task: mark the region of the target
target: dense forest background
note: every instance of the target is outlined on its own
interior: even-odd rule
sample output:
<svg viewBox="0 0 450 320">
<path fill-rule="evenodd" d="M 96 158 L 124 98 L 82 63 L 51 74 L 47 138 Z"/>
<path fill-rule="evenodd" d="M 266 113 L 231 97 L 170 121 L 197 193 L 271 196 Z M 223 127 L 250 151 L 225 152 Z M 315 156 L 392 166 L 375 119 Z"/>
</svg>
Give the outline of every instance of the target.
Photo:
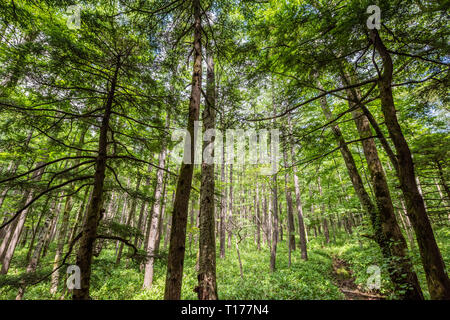
<svg viewBox="0 0 450 320">
<path fill-rule="evenodd" d="M 413 0 L 257 0 L 101 0 L 95 1 L 37 0 L 0 0 L 0 299 L 214 299 L 450 299 L 450 282 L 446 267 L 450 266 L 449 107 L 449 2 Z M 245 138 L 256 131 L 260 149 L 228 147 L 223 139 Z M 176 130 L 195 136 L 201 131 L 209 139 L 194 139 L 184 148 Z M 273 172 L 267 173 L 267 163 L 251 161 L 264 152 L 270 156 Z M 234 151 L 234 159 L 224 156 Z"/>
</svg>

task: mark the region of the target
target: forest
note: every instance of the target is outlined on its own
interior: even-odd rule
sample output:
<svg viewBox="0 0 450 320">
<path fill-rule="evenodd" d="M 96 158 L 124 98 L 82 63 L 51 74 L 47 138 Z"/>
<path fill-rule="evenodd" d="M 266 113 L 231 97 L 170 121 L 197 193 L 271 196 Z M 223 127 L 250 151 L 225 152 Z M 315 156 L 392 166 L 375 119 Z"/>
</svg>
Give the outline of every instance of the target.
<svg viewBox="0 0 450 320">
<path fill-rule="evenodd" d="M 450 171 L 449 54 L 450 50 L 449 1 L 437 0 L 0 0 L 0 300 L 450 300 Z"/>
</svg>

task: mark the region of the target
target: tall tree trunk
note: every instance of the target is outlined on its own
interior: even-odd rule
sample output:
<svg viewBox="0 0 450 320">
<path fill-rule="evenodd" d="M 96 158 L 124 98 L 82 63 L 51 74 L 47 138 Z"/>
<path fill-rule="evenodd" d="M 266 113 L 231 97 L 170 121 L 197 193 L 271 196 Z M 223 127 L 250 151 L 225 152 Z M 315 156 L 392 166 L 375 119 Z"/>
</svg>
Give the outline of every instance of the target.
<svg viewBox="0 0 450 320">
<path fill-rule="evenodd" d="M 39 262 L 40 257 L 42 249 L 44 245 L 46 235 L 49 233 L 54 216 L 54 214 L 51 210 L 45 221 L 44 226 L 42 226 L 39 232 L 38 241 L 37 245 L 29 262 L 26 269 L 26 273 L 31 273 L 35 271 Z M 23 282 L 19 289 L 18 295 L 16 296 L 16 300 L 21 300 L 25 292 L 26 284 Z"/>
<path fill-rule="evenodd" d="M 271 213 L 272 217 L 271 221 L 273 222 L 272 235 L 272 242 L 270 260 L 270 268 L 271 272 L 274 272 L 276 268 L 276 255 L 278 239 L 279 222 L 278 217 L 278 194 L 277 177 L 276 173 L 272 175 L 271 181 L 272 179 L 271 192 Z M 276 161 L 276 155 L 272 153 L 272 161 Z M 271 163 L 274 165 L 274 162 Z"/>
<path fill-rule="evenodd" d="M 161 151 L 159 155 L 158 167 L 156 174 L 156 182 L 153 212 L 151 216 L 149 227 L 149 233 L 147 249 L 147 259 L 145 264 L 145 268 L 143 288 L 149 289 L 152 285 L 154 272 L 154 262 L 156 251 L 156 246 L 159 229 L 159 222 L 161 215 L 161 199 L 163 194 L 164 170 L 166 163 L 167 150 L 166 146 L 166 142 L 164 142 Z M 168 115 L 166 121 L 166 127 L 169 127 L 170 120 Z"/>
<path fill-rule="evenodd" d="M 238 259 L 240 274 L 241 279 L 244 279 L 243 268 L 243 267 L 240 254 L 239 245 L 238 237 L 236 235 L 235 240 L 235 245 Z"/>
<path fill-rule="evenodd" d="M 261 250 L 261 217 L 260 206 L 259 189 L 259 185 L 257 181 L 256 183 L 255 201 L 256 215 L 256 237 L 257 249 L 260 250 Z"/>
<path fill-rule="evenodd" d="M 450 189 L 446 182 L 446 178 L 445 178 L 442 166 L 439 160 L 435 160 L 434 163 L 435 163 L 438 170 L 439 177 L 441 184 L 446 192 L 448 201 L 450 201 Z M 439 188 L 439 193 L 441 193 L 440 189 Z"/>
<path fill-rule="evenodd" d="M 0 254 L 2 266 L 0 274 L 7 274 L 13 255 L 23 229 L 28 212 L 30 207 L 25 208 L 27 209 L 22 210 L 17 218 L 6 227 L 8 227 L 7 232 L 0 247 Z M 25 192 L 21 206 L 22 207 L 30 202 L 33 198 L 34 194 L 34 190 L 31 189 Z M 45 167 L 40 169 L 33 172 L 32 176 L 32 180 L 36 181 L 40 181 L 44 172 Z M 37 163 L 37 168 L 45 163 L 45 160 Z"/>
<path fill-rule="evenodd" d="M 166 208 L 167 200 L 166 202 L 167 194 L 168 175 L 166 174 L 164 178 L 164 184 L 162 193 L 161 204 L 161 210 L 158 226 L 158 231 L 155 246 L 155 253 L 159 253 L 160 243 L 161 239 L 163 235 L 163 221 L 165 218 Z M 169 167 L 169 158 L 170 154 L 168 153 L 166 161 L 166 167 Z"/>
<path fill-rule="evenodd" d="M 35 228 L 31 228 L 32 235 L 29 243 L 28 248 L 26 259 L 27 262 L 29 262 L 34 249 L 34 246 L 36 237 L 40 231 L 40 224 L 42 219 L 45 215 L 47 211 L 49 209 L 50 212 L 53 212 L 55 208 L 56 203 L 57 202 L 53 201 L 52 206 L 48 208 L 48 204 L 50 200 L 50 196 L 48 196 L 43 206 L 43 210 L 39 216 L 39 218 Z M 29 214 L 33 211 L 31 210 L 30 210 Z"/>
<path fill-rule="evenodd" d="M 226 229 L 226 223 L 227 201 L 226 175 L 225 168 L 225 145 L 222 140 L 222 151 L 221 174 L 221 204 L 220 221 L 219 225 L 220 233 L 219 237 L 220 239 L 220 258 L 225 258 L 225 251 Z M 224 114 L 221 118 L 223 119 Z"/>
<path fill-rule="evenodd" d="M 321 183 L 320 175 L 318 175 L 317 178 L 317 182 L 318 186 L 319 194 L 321 198 L 321 202 L 320 217 L 323 228 L 323 230 L 325 238 L 325 243 L 327 244 L 330 242 L 328 224 L 327 219 L 325 215 L 325 203 L 322 198 L 323 194 Z"/>
<path fill-rule="evenodd" d="M 406 241 L 397 222 L 387 181 L 376 147 L 368 119 L 360 109 L 355 109 L 352 113 L 357 129 L 362 140 L 363 151 L 366 159 L 378 209 L 378 213 L 372 222 L 377 240 L 385 257 L 388 261 L 388 267 L 391 279 L 397 292 L 402 299 L 423 299 L 422 291 L 411 261 L 408 255 L 408 250 Z M 350 101 L 358 101 L 360 96 L 359 92 L 355 90 L 346 90 Z M 343 81 L 350 84 L 349 77 L 343 74 Z M 355 103 L 350 103 L 352 109 Z"/>
<path fill-rule="evenodd" d="M 89 204 L 83 227 L 76 259 L 76 264 L 80 269 L 80 280 L 81 284 L 80 289 L 73 289 L 73 300 L 86 300 L 90 299 L 89 293 L 90 285 L 91 268 L 93 252 L 93 248 L 97 235 L 97 228 L 102 215 L 103 197 L 103 191 L 107 159 L 108 131 L 114 100 L 118 75 L 120 67 L 120 59 L 118 57 L 105 105 L 104 112 L 100 129 L 100 133 L 98 145 L 98 154 L 96 160 L 92 197 Z"/>
<path fill-rule="evenodd" d="M 214 152 L 215 130 L 216 115 L 215 106 L 216 95 L 214 67 L 214 62 L 211 49 L 207 47 L 207 55 L 206 59 L 207 69 L 206 104 L 203 113 L 203 117 L 204 138 L 202 152 L 203 156 L 201 168 L 200 206 L 199 213 L 199 260 L 198 283 L 197 292 L 199 300 L 218 300 L 216 278 L 216 254 L 215 231 L 215 212 L 214 195 L 215 191 L 214 160 Z M 204 141 L 211 136 L 211 142 Z M 209 135 L 214 133 L 214 136 Z"/>
<path fill-rule="evenodd" d="M 137 201 L 136 194 L 132 199 L 130 209 L 126 218 L 125 224 L 128 228 L 130 226 L 136 210 Z M 116 261 L 116 265 L 120 264 L 120 262 L 123 250 L 124 244 L 125 243 L 121 242 L 117 256 Z M 135 192 L 137 193 L 139 190 L 142 177 L 138 172 L 138 177 L 137 179 Z"/>
<path fill-rule="evenodd" d="M 293 211 L 292 195 L 290 186 L 289 185 L 289 176 L 287 171 L 288 165 L 288 158 L 286 148 L 288 147 L 286 146 L 283 151 L 284 161 L 286 171 L 285 172 L 285 188 L 286 192 L 287 212 L 288 235 L 288 239 L 289 251 L 294 250 L 295 250 L 295 229 Z"/>
<path fill-rule="evenodd" d="M 72 242 L 76 235 L 78 230 L 79 225 L 81 225 L 84 218 L 86 203 L 89 193 L 90 187 L 89 185 L 85 190 L 85 194 L 84 194 L 82 203 L 77 213 L 77 215 L 75 219 L 75 223 L 72 229 L 68 238 L 69 239 L 67 243 L 72 243 Z"/>
<path fill-rule="evenodd" d="M 166 222 L 166 228 L 164 242 L 164 248 L 166 249 L 170 238 L 171 226 L 170 224 L 171 220 L 169 216 Z M 175 196 L 175 192 L 172 193 L 172 198 L 171 203 L 172 207 L 173 207 Z"/>
<path fill-rule="evenodd" d="M 143 287 L 148 289 L 152 286 L 154 271 L 154 261 L 156 253 L 156 247 L 160 221 L 161 217 L 161 201 L 163 190 L 163 183 L 164 171 L 161 169 L 157 169 L 157 181 L 155 195 L 155 200 L 154 204 L 152 208 L 153 212 L 150 219 L 149 230 L 148 242 L 147 247 L 147 260 L 145 264 L 145 268 L 144 279 Z M 165 165 L 166 151 L 166 147 L 164 146 L 160 154 L 159 159 L 159 167 L 163 169 Z"/>
<path fill-rule="evenodd" d="M 187 129 L 190 135 L 190 163 L 183 163 L 180 172 L 178 179 L 174 206 L 172 216 L 170 243 L 168 258 L 168 264 L 164 298 L 167 300 L 179 300 L 181 297 L 181 290 L 185 250 L 186 235 L 187 217 L 188 208 L 194 165 L 195 140 L 194 137 L 194 121 L 198 120 L 201 95 L 202 69 L 202 52 L 201 35 L 202 31 L 201 20 L 201 11 L 200 0 L 193 0 L 194 24 L 194 65 L 193 69 L 191 93 L 189 108 L 189 115 Z"/>
<path fill-rule="evenodd" d="M 407 207 L 408 213 L 415 231 L 421 257 L 427 280 L 430 295 L 432 299 L 441 299 L 450 300 L 450 280 L 446 272 L 444 263 L 439 249 L 436 242 L 433 232 L 425 207 L 424 201 L 419 191 L 415 178 L 414 165 L 409 147 L 398 122 L 392 91 L 393 63 L 388 51 L 381 39 L 377 30 L 375 29 L 370 31 L 370 35 L 375 48 L 379 54 L 383 62 L 383 72 L 378 81 L 378 87 L 380 91 L 381 107 L 384 117 L 386 125 L 397 152 L 397 156 L 399 167 L 399 174 L 400 186 L 403 192 Z"/>
<path fill-rule="evenodd" d="M 63 251 L 64 246 L 66 238 L 67 229 L 69 224 L 70 212 L 72 208 L 72 198 L 73 197 L 69 196 L 66 201 L 64 209 L 60 228 L 57 239 L 57 246 L 53 264 L 53 271 L 51 279 L 51 284 L 50 293 L 55 294 L 57 290 L 59 281 L 59 270 L 58 268 Z"/>
<path fill-rule="evenodd" d="M 440 197 L 440 206 L 445 207 L 450 207 L 450 197 L 447 199 L 445 198 L 440 186 L 438 182 L 434 179 L 433 180 Z M 446 210 L 448 211 L 448 219 L 450 223 L 450 210 Z"/>
<path fill-rule="evenodd" d="M 227 222 L 228 242 L 228 248 L 231 248 L 232 240 L 232 236 L 233 216 L 233 166 L 232 162 L 229 166 L 229 181 L 230 185 L 229 190 L 229 194 L 228 201 L 229 199 L 228 206 L 228 218 Z"/>
<path fill-rule="evenodd" d="M 267 198 L 265 194 L 265 186 L 264 183 L 262 188 L 263 202 L 262 201 L 263 208 L 263 217 L 262 221 L 263 237 L 264 244 L 267 245 L 269 242 L 269 237 L 268 218 L 268 211 Z"/>
<path fill-rule="evenodd" d="M 294 164 L 292 167 L 293 169 L 294 189 L 295 193 L 297 214 L 298 221 L 299 237 L 299 241 L 301 253 L 301 257 L 303 260 L 307 260 L 307 243 L 306 230 L 304 222 L 303 207 L 302 203 L 301 196 L 299 181 L 297 174 L 297 168 Z M 290 147 L 291 162 L 293 165 L 295 157 L 294 153 L 293 144 L 290 140 Z M 291 115 L 289 112 L 288 117 L 288 124 L 289 134 L 292 135 L 292 130 Z"/>
<path fill-rule="evenodd" d="M 46 235 L 44 239 L 44 242 L 42 250 L 42 254 L 41 258 L 45 258 L 49 245 L 53 240 L 54 235 L 59 217 L 61 212 L 62 201 L 57 201 L 55 198 L 55 201 L 57 204 L 55 209 L 53 213 L 53 219 Z M 56 196 L 56 198 L 59 198 L 59 192 Z"/>
<path fill-rule="evenodd" d="M 136 228 L 143 233 L 145 232 L 145 226 L 143 229 L 143 224 L 145 212 L 147 211 L 148 205 L 149 204 L 147 200 L 142 200 L 141 207 L 140 211 Z M 146 177 L 145 184 L 145 190 L 148 190 L 148 188 L 150 184 L 150 175 L 152 171 L 153 166 L 149 164 L 147 170 L 147 172 L 148 176 Z M 140 248 L 142 242 L 141 237 L 142 236 L 136 235 L 134 242 L 134 246 Z"/>
</svg>

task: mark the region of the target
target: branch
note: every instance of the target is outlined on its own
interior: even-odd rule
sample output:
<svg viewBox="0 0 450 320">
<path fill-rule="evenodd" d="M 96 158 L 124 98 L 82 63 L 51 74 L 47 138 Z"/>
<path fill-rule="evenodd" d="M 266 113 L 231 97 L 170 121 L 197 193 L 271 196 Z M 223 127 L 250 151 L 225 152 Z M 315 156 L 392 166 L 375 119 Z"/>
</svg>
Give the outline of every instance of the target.
<svg viewBox="0 0 450 320">
<path fill-rule="evenodd" d="M 329 94 L 330 94 L 344 90 L 362 86 L 366 84 L 373 83 L 377 81 L 377 79 L 370 79 L 357 84 L 350 85 L 345 87 L 338 88 L 322 93 L 317 96 L 300 103 L 295 106 L 290 108 L 286 110 L 280 114 L 270 117 L 255 119 L 247 119 L 245 120 L 253 122 L 260 121 L 264 121 L 279 118 L 286 115 L 292 111 L 300 107 L 323 97 Z"/>
<path fill-rule="evenodd" d="M 38 166 L 33 169 L 19 175 L 13 177 L 7 178 L 3 180 L 0 180 L 0 183 L 3 183 L 12 180 L 14 180 L 21 177 L 45 167 L 49 165 L 57 162 L 66 160 L 77 159 L 88 158 L 95 159 L 95 157 L 91 156 L 74 156 L 72 157 L 66 157 L 51 161 L 48 162 Z"/>
<path fill-rule="evenodd" d="M 84 176 L 72 179 L 53 187 L 45 190 L 41 192 L 38 196 L 35 197 L 26 204 L 20 209 L 7 221 L 2 225 L 0 226 L 0 230 L 7 226 L 9 224 L 13 221 L 26 209 L 33 203 L 41 197 L 47 193 L 70 183 L 81 180 L 92 178 L 92 174 L 88 176 Z"/>
<path fill-rule="evenodd" d="M 138 250 L 136 247 L 127 240 L 123 238 L 117 236 L 101 235 L 97 235 L 96 238 L 99 239 L 116 240 L 117 240 L 124 243 L 126 245 L 132 248 L 134 251 L 132 256 L 134 256 L 137 254 Z"/>
</svg>

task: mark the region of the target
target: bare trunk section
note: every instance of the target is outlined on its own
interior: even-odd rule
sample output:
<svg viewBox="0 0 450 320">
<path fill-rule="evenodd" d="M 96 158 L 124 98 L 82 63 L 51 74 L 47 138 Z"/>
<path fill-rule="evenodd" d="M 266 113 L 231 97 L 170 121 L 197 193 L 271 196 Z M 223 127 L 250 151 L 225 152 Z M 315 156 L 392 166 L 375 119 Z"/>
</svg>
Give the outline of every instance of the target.
<svg viewBox="0 0 450 320">
<path fill-rule="evenodd" d="M 406 242 L 396 219 L 393 205 L 384 170 L 380 161 L 368 119 L 360 109 L 355 109 L 352 113 L 357 129 L 362 140 L 363 151 L 366 159 L 378 209 L 378 214 L 372 222 L 377 240 L 385 257 L 388 261 L 388 270 L 396 291 L 401 298 L 419 300 L 423 299 L 422 291 L 411 261 L 408 255 L 408 250 Z M 350 101 L 359 101 L 361 95 L 359 90 L 346 90 Z M 343 79 L 345 83 L 350 83 L 349 78 L 346 74 L 343 74 Z M 352 109 L 354 102 L 349 104 Z"/>
<path fill-rule="evenodd" d="M 226 176 L 225 168 L 225 144 L 222 140 L 222 152 L 221 175 L 221 183 L 222 187 L 221 192 L 221 206 L 220 217 L 219 228 L 220 250 L 220 258 L 225 258 L 225 251 L 226 229 L 226 223 L 227 201 Z M 223 119 L 224 114 L 221 118 Z"/>
<path fill-rule="evenodd" d="M 201 34 L 202 30 L 201 21 L 201 9 L 199 0 L 193 0 L 194 24 L 194 65 L 193 69 L 191 93 L 189 108 L 189 115 L 187 129 L 190 135 L 190 163 L 183 163 L 181 167 L 178 179 L 174 205 L 172 216 L 171 230 L 167 272 L 164 298 L 167 300 L 179 300 L 181 297 L 181 290 L 185 250 L 186 235 L 187 217 L 188 208 L 194 165 L 194 153 L 195 149 L 194 132 L 194 121 L 198 121 L 201 93 L 202 69 L 202 53 Z"/>
<path fill-rule="evenodd" d="M 72 208 L 72 197 L 69 196 L 66 201 L 64 209 L 60 228 L 57 239 L 57 247 L 54 259 L 53 266 L 53 271 L 51 279 L 51 284 L 50 293 L 55 294 L 57 290 L 59 281 L 59 271 L 58 267 L 61 259 L 66 238 L 67 229 L 69 224 L 70 212 Z"/>
<path fill-rule="evenodd" d="M 392 60 L 388 51 L 381 39 L 377 30 L 375 29 L 370 32 L 372 41 L 383 62 L 384 70 L 378 81 L 378 87 L 380 91 L 381 107 L 384 117 L 386 125 L 397 152 L 397 156 L 399 167 L 399 173 L 400 187 L 403 192 L 411 222 L 414 228 L 423 266 L 425 271 L 429 291 L 432 299 L 442 300 L 440 299 L 450 300 L 450 280 L 446 272 L 444 263 L 438 246 L 437 245 L 429 219 L 425 208 L 425 204 L 417 185 L 415 178 L 414 165 L 409 147 L 398 122 L 392 91 L 392 85 L 393 65 Z"/>
<path fill-rule="evenodd" d="M 321 199 L 320 218 L 323 228 L 323 230 L 325 238 L 325 242 L 327 245 L 330 241 L 329 234 L 328 223 L 327 219 L 325 215 L 325 204 L 323 200 L 323 199 Z M 321 182 L 320 175 L 317 176 L 317 181 L 319 193 L 320 197 L 322 198 L 323 194 Z"/>
<path fill-rule="evenodd" d="M 130 209 L 126 218 L 125 224 L 127 227 L 131 226 L 131 222 L 136 210 L 137 200 L 136 196 L 134 196 L 131 201 L 131 204 Z M 121 242 L 120 245 L 116 260 L 116 264 L 117 266 L 120 262 L 123 250 L 124 244 L 125 243 Z M 135 192 L 137 193 L 139 190 L 141 182 L 142 177 L 139 175 L 137 179 Z"/>
<path fill-rule="evenodd" d="M 229 195 L 228 212 L 227 229 L 228 235 L 227 233 L 228 239 L 228 248 L 231 248 L 232 240 L 232 233 L 233 213 L 233 164 L 229 164 L 229 181 L 230 185 L 229 190 Z"/>
<path fill-rule="evenodd" d="M 301 253 L 301 257 L 303 260 L 307 260 L 307 243 L 306 230 L 304 222 L 303 206 L 302 204 L 300 188 L 299 182 L 297 174 L 297 168 L 294 164 L 293 168 L 294 190 L 295 191 L 296 205 L 298 221 L 299 237 L 299 241 Z M 293 146 L 292 141 L 291 144 L 290 152 L 291 158 L 291 163 L 294 163 L 294 158 L 295 158 Z M 289 134 L 292 135 L 291 114 L 288 115 L 288 120 Z"/>
<path fill-rule="evenodd" d="M 13 255 L 23 229 L 28 212 L 30 208 L 29 206 L 24 210 L 22 210 L 17 218 L 7 226 L 8 229 L 6 230 L 5 237 L 0 247 L 0 255 L 2 267 L 0 271 L 0 274 L 7 274 Z M 28 190 L 24 195 L 21 207 L 29 203 L 33 198 L 34 194 L 34 190 Z M 32 176 L 32 180 L 36 181 L 40 181 L 44 172 L 44 168 L 34 171 Z M 41 166 L 44 162 L 43 160 L 42 162 L 38 162 L 37 166 Z"/>
<path fill-rule="evenodd" d="M 271 211 L 272 217 L 271 221 L 273 221 L 272 236 L 272 242 L 270 260 L 270 268 L 271 272 L 274 272 L 276 268 L 276 255 L 278 239 L 279 222 L 278 213 L 278 192 L 277 177 L 277 173 L 274 173 L 271 178 L 272 182 L 271 191 Z M 274 150 L 271 150 L 271 159 L 272 169 L 275 169 L 277 159 L 277 155 L 274 154 Z M 274 116 L 276 113 L 276 109 L 274 101 L 274 96 L 273 99 L 273 105 L 274 111 L 273 109 Z M 272 123 L 275 124 L 275 122 L 273 119 Z"/>
<path fill-rule="evenodd" d="M 156 175 L 156 183 L 154 204 L 149 226 L 149 233 L 147 249 L 147 260 L 145 264 L 145 268 L 143 288 L 149 289 L 152 285 L 154 272 L 154 262 L 156 251 L 157 237 L 158 237 L 161 209 L 161 200 L 163 192 L 163 188 L 164 170 L 166 163 L 166 143 L 164 142 L 159 156 L 158 167 Z M 167 116 L 166 125 L 168 128 L 170 120 Z"/>
<path fill-rule="evenodd" d="M 283 151 L 284 163 L 286 171 L 285 172 L 285 187 L 286 193 L 287 215 L 287 222 L 288 238 L 288 242 L 289 254 L 293 250 L 295 250 L 295 229 L 293 211 L 292 195 L 291 188 L 289 184 L 289 175 L 287 170 L 288 166 L 288 161 L 287 150 L 286 152 L 287 147 L 285 147 Z"/>
<path fill-rule="evenodd" d="M 203 120 L 204 136 L 202 157 L 201 174 L 200 203 L 199 216 L 199 259 L 198 286 L 196 290 L 199 300 L 218 300 L 216 278 L 216 254 L 215 231 L 215 213 L 214 196 L 215 190 L 214 161 L 214 152 L 215 130 L 216 115 L 215 106 L 216 95 L 214 67 L 214 62 L 212 53 L 207 47 L 207 59 L 206 57 L 207 71 L 206 104 L 202 116 Z M 209 138 L 211 142 L 207 142 Z"/>
<path fill-rule="evenodd" d="M 84 223 L 78 251 L 77 255 L 76 264 L 80 269 L 81 288 L 73 290 L 73 300 L 86 300 L 90 299 L 89 293 L 90 285 L 91 267 L 93 252 L 93 248 L 97 235 L 97 228 L 102 215 L 103 195 L 103 191 L 106 167 L 107 160 L 108 130 L 115 94 L 118 75 L 120 67 L 120 58 L 118 58 L 105 105 L 104 113 L 100 129 L 100 133 L 98 145 L 98 153 L 96 161 L 93 191 Z"/>
<path fill-rule="evenodd" d="M 256 216 L 256 235 L 257 249 L 260 250 L 261 250 L 261 217 L 260 206 L 259 189 L 259 185 L 257 182 L 256 184 L 255 200 Z"/>
<path fill-rule="evenodd" d="M 51 228 L 51 224 L 54 218 L 54 212 L 50 211 L 44 224 L 39 231 L 38 242 L 31 258 L 28 264 L 26 269 L 26 273 L 31 273 L 35 271 L 39 262 L 42 249 L 44 245 L 46 235 L 48 234 Z M 26 286 L 24 282 L 19 289 L 18 295 L 16 296 L 16 300 L 21 300 L 25 292 Z"/>
</svg>

